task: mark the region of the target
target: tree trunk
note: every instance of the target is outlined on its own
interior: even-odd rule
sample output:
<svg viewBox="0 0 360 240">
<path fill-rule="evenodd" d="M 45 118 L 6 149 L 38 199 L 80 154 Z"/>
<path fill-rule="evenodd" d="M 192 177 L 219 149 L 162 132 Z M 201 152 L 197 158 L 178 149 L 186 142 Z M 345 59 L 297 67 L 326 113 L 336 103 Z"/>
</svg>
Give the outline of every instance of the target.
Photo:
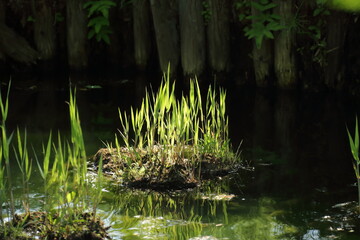
<svg viewBox="0 0 360 240">
<path fill-rule="evenodd" d="M 4 1 L 6 0 L 0 0 L 0 25 L 5 24 L 5 5 Z M 1 49 L 0 47 L 0 61 L 3 61 L 4 62 L 6 58 L 5 55 Z"/>
<path fill-rule="evenodd" d="M 35 63 L 38 58 L 38 54 L 28 43 L 24 38 L 20 36 L 11 29 L 4 24 L 5 23 L 0 23 L 0 52 L 1 50 L 5 56 L 9 57 L 18 62 L 23 63 L 30 65 Z"/>
<path fill-rule="evenodd" d="M 263 39 L 262 44 L 260 48 L 257 48 L 257 47 L 254 39 L 253 42 L 253 49 L 252 53 L 255 75 L 256 85 L 259 87 L 266 87 L 270 85 L 270 70 L 273 65 L 273 56 L 272 41 L 268 39 Z M 252 15 L 255 15 L 259 14 L 259 11 L 253 7 L 251 9 Z"/>
<path fill-rule="evenodd" d="M 147 67 L 149 59 L 151 46 L 150 31 L 150 9 L 148 0 L 137 0 L 133 2 L 133 18 L 134 40 L 135 62 L 137 67 L 142 70 L 143 70 Z"/>
<path fill-rule="evenodd" d="M 343 61 L 344 57 L 343 54 L 345 37 L 347 30 L 347 25 L 348 19 L 346 13 L 337 12 L 333 11 L 329 17 L 327 23 L 327 43 L 326 50 L 327 48 L 326 63 L 327 63 L 324 68 L 324 75 L 325 85 L 330 88 L 339 89 L 343 88 L 344 80 L 344 74 Z"/>
<path fill-rule="evenodd" d="M 273 64 L 273 62 L 272 41 L 268 39 L 263 39 L 261 47 L 262 48 L 258 49 L 255 43 L 255 40 L 253 40 L 253 50 L 252 52 L 253 56 L 253 60 L 255 75 L 256 85 L 259 87 L 268 87 L 270 84 L 270 70 Z"/>
<path fill-rule="evenodd" d="M 230 39 L 229 18 L 230 14 L 229 5 L 229 1 L 225 0 L 210 0 L 209 4 L 211 16 L 208 25 L 207 38 L 208 36 L 208 46 L 209 62 L 212 69 L 217 72 L 227 71 L 229 67 L 229 45 Z"/>
<path fill-rule="evenodd" d="M 32 1 L 35 18 L 34 27 L 34 38 L 35 44 L 42 60 L 49 60 L 54 58 L 56 45 L 55 42 L 55 32 L 54 25 L 55 21 L 51 6 L 52 1 L 46 0 L 34 0 Z"/>
<path fill-rule="evenodd" d="M 156 38 L 159 59 L 160 67 L 163 72 L 167 71 L 168 64 L 171 63 L 171 71 L 174 72 L 177 70 L 179 59 L 179 40 L 177 27 L 178 23 L 178 0 L 168 0 L 164 1 L 154 0 L 150 0 Z"/>
<path fill-rule="evenodd" d="M 275 44 L 274 49 L 275 51 L 274 56 L 275 72 L 277 79 L 277 85 L 281 88 L 286 89 L 290 89 L 295 87 L 296 83 L 296 75 L 295 52 L 294 48 L 295 42 L 295 35 L 294 31 L 292 27 L 288 27 L 290 23 L 294 17 L 293 12 L 294 0 L 277 0 L 275 3 L 278 5 L 275 9 L 275 13 L 281 16 L 280 24 L 286 27 L 285 29 L 281 30 L 276 37 L 274 43 Z"/>
<path fill-rule="evenodd" d="M 181 61 L 184 75 L 199 75 L 203 72 L 205 64 L 205 39 L 204 22 L 202 12 L 202 1 L 196 0 L 180 0 L 179 3 L 180 31 L 181 57 Z"/>
<path fill-rule="evenodd" d="M 67 32 L 67 43 L 68 63 L 69 67 L 74 70 L 80 70 L 86 68 L 88 64 L 87 52 L 86 51 L 87 29 L 86 16 L 84 12 L 83 6 L 84 2 L 83 0 L 66 0 L 66 10 Z"/>
</svg>

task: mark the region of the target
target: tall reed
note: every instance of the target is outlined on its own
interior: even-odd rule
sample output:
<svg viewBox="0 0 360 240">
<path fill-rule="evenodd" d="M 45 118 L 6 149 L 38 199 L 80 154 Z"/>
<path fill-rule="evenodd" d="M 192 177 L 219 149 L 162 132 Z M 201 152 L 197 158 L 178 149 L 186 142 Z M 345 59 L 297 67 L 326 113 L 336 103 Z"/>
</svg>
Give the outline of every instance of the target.
<svg viewBox="0 0 360 240">
<path fill-rule="evenodd" d="M 351 135 L 348 129 L 347 130 L 349 140 L 351 151 L 353 158 L 353 166 L 357 180 L 358 194 L 358 204 L 360 209 L 360 167 L 359 148 L 359 137 L 358 124 L 358 120 L 356 116 L 356 121 L 355 128 L 354 139 Z"/>
<path fill-rule="evenodd" d="M 76 90 L 72 91 L 70 88 L 69 112 L 71 131 L 71 141 L 69 142 L 62 140 L 60 133 L 58 133 L 57 142 L 52 142 L 52 134 L 50 133 L 46 147 L 43 148 L 44 159 L 42 165 L 37 160 L 40 173 L 44 181 L 44 188 L 46 199 L 45 208 L 50 212 L 56 206 L 60 206 L 56 208 L 57 214 L 67 221 L 71 221 L 75 213 L 85 211 L 88 205 L 89 195 L 87 176 L 87 166 L 85 146 L 83 138 L 78 109 L 76 103 Z"/>
<path fill-rule="evenodd" d="M 2 163 L 2 158 L 3 160 L 2 153 L 2 145 L 0 145 L 0 225 L 2 226 L 4 223 L 2 211 L 3 211 L 2 207 L 4 203 L 6 200 L 5 196 L 6 192 L 5 187 L 5 178 L 4 174 L 5 170 Z"/>
<path fill-rule="evenodd" d="M 5 161 L 5 166 L 7 174 L 7 191 L 9 192 L 10 198 L 10 213 L 13 218 L 15 214 L 15 206 L 12 185 L 12 181 L 10 169 L 10 145 L 13 135 L 8 136 L 6 130 L 6 121 L 8 116 L 9 102 L 9 97 L 11 84 L 11 80 L 9 83 L 6 97 L 4 102 L 1 93 L 1 89 L 0 92 L 0 99 L 1 121 L 1 125 L 0 123 L 1 131 L 1 137 L 0 139 L 2 143 L 2 147 L 1 156 L 2 161 Z M 6 191 L 6 184 L 5 186 L 5 193 Z"/>
<path fill-rule="evenodd" d="M 29 157 L 27 146 L 27 133 L 25 128 L 25 133 L 23 139 L 22 137 L 18 127 L 17 129 L 17 150 L 14 146 L 15 159 L 16 158 L 22 177 L 23 197 L 24 195 L 23 202 L 22 200 L 24 209 L 27 214 L 30 212 L 29 199 L 29 183 L 32 172 L 32 161 Z"/>
</svg>

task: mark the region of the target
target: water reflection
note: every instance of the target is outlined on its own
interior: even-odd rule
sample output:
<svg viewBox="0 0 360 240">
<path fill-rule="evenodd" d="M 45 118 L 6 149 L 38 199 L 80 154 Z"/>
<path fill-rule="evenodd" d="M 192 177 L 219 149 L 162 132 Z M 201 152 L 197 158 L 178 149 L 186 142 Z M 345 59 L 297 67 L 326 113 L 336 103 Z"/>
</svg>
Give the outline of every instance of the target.
<svg viewBox="0 0 360 240">
<path fill-rule="evenodd" d="M 345 128 L 345 123 L 352 127 L 356 110 L 360 110 L 358 105 L 335 94 L 281 92 L 277 93 L 234 88 L 228 90 L 230 133 L 234 147 L 243 139 L 243 157 L 255 166 L 256 172 L 242 172 L 235 178 L 216 181 L 214 186 L 204 184 L 202 189 L 181 193 L 161 193 L 146 191 L 132 191 L 110 187 L 101 206 L 102 213 L 108 224 L 112 223 L 112 236 L 116 239 L 190 239 L 194 240 L 219 239 L 359 239 L 359 215 L 346 208 L 332 208 L 337 203 L 356 200 L 356 188 L 351 184 L 355 182 Z M 86 89 L 79 88 L 78 101 L 88 152 L 94 153 L 104 144 L 100 141 L 112 141 L 118 125 L 117 107 L 124 109 L 137 104 L 144 93 L 144 85 L 149 84 L 141 75 L 139 79 L 117 78 L 106 80 L 93 79 L 90 84 L 101 84 L 102 88 Z M 67 106 L 65 102 L 68 98 L 67 82 L 69 78 L 64 78 L 60 87 L 44 81 L 35 88 L 28 89 L 15 88 L 11 95 L 9 127 L 14 129 L 18 124 L 22 130 L 26 126 L 35 149 L 41 149 L 41 143 L 46 141 L 50 128 L 54 131 L 68 129 Z M 34 190 L 32 199 L 34 208 L 41 202 L 42 194 Z M 87 78 L 78 78 L 72 76 L 73 82 L 78 82 L 81 87 L 90 83 Z M 35 189 L 42 184 L 35 176 L 32 180 Z M 353 223 L 347 219 L 358 219 Z"/>
<path fill-rule="evenodd" d="M 288 239 L 298 235 L 298 230 L 295 226 L 280 220 L 285 213 L 274 199 L 266 197 L 258 199 L 245 199 L 243 195 L 231 195 L 227 190 L 228 184 L 226 180 L 221 184 L 209 184 L 201 190 L 197 189 L 186 192 L 174 192 L 164 193 L 149 191 L 118 189 L 107 192 L 105 196 L 106 201 L 101 207 L 103 211 L 113 213 L 107 220 L 112 227 L 111 234 L 116 239 L 190 239 L 194 240 L 209 239 Z"/>
</svg>

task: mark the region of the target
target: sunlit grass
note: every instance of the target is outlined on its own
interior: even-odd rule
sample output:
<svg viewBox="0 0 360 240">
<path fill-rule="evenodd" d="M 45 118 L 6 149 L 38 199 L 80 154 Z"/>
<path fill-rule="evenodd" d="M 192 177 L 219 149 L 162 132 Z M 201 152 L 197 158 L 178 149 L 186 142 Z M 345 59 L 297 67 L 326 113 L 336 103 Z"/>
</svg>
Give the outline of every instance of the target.
<svg viewBox="0 0 360 240">
<path fill-rule="evenodd" d="M 65 239 L 69 237 L 80 236 L 87 231 L 91 232 L 101 230 L 92 236 L 106 236 L 105 228 L 101 228 L 102 224 L 97 216 L 96 209 L 102 198 L 102 175 L 100 171 L 93 187 L 87 177 L 87 161 L 79 114 L 76 104 L 76 90 L 70 90 L 69 111 L 71 130 L 71 141 L 64 140 L 58 132 L 56 140 L 51 131 L 46 143 L 42 148 L 42 157 L 38 156 L 34 148 L 33 151 L 40 175 L 43 181 L 44 205 L 40 211 L 31 211 L 29 195 L 30 189 L 30 181 L 33 171 L 33 162 L 28 150 L 27 130 L 22 135 L 19 129 L 16 130 L 16 143 L 13 147 L 14 156 L 11 156 L 10 145 L 13 134 L 7 135 L 5 123 L 8 115 L 8 103 L 10 87 L 9 83 L 8 93 L 4 102 L 0 94 L 0 106 L 2 119 L 1 123 L 0 168 L 0 238 L 21 238 L 25 235 L 33 234 L 41 238 L 47 238 L 49 233 L 50 239 Z M 22 209 L 16 209 L 24 214 L 15 213 L 15 205 L 12 190 L 10 168 L 10 158 L 15 158 L 19 167 L 23 192 L 22 197 Z M 6 206 L 8 215 L 4 219 L 2 206 Z"/>
<path fill-rule="evenodd" d="M 107 150 L 112 156 L 113 171 L 126 182 L 145 181 L 149 183 L 169 181 L 173 178 L 182 178 L 186 183 L 197 182 L 204 164 L 210 164 L 214 167 L 220 169 L 226 167 L 228 168 L 239 162 L 239 154 L 232 150 L 228 132 L 228 118 L 226 114 L 226 90 L 209 87 L 205 99 L 202 95 L 197 79 L 190 80 L 188 95 L 183 94 L 179 98 L 175 94 L 175 83 L 170 81 L 170 66 L 165 74 L 157 92 L 147 90 L 140 107 L 136 109 L 131 107 L 129 112 L 119 110 L 120 127 L 119 134 L 115 135 L 115 147 L 107 146 Z"/>
<path fill-rule="evenodd" d="M 6 130 L 6 122 L 8 114 L 9 104 L 9 96 L 10 92 L 11 82 L 9 84 L 6 97 L 4 101 L 0 90 L 0 99 L 1 121 L 1 139 L 0 137 L 1 142 L 0 161 L 0 168 L 2 168 L 0 176 L 1 176 L 0 181 L 4 192 L 4 196 L 10 195 L 10 198 L 5 197 L 0 197 L 2 201 L 9 201 L 10 209 L 10 213 L 13 217 L 15 213 L 15 206 L 12 185 L 12 181 L 10 169 L 10 144 L 12 139 L 13 133 L 9 137 Z M 6 175 L 6 179 L 4 173 L 3 161 L 5 163 Z"/>
</svg>

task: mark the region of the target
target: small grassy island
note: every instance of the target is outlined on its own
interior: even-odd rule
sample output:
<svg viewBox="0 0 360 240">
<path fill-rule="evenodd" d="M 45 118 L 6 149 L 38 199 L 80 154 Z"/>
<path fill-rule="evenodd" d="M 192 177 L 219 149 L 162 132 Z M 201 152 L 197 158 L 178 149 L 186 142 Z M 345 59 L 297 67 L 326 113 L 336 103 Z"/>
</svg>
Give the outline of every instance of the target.
<svg viewBox="0 0 360 240">
<path fill-rule="evenodd" d="M 223 176 L 239 168 L 240 164 L 239 153 L 232 150 L 228 134 L 228 119 L 225 109 L 226 92 L 222 89 L 217 93 L 215 89 L 210 86 L 207 93 L 206 101 L 204 105 L 199 85 L 197 80 L 190 80 L 188 97 L 183 94 L 178 100 L 175 95 L 175 83 L 171 84 L 169 71 L 165 75 L 157 93 L 147 91 L 139 109 L 131 109 L 129 114 L 118 109 L 121 126 L 119 135 L 115 135 L 115 146 L 108 144 L 106 148 L 100 149 L 93 158 L 93 166 L 96 171 L 101 163 L 104 175 L 111 176 L 114 180 L 130 187 L 162 190 L 187 188 L 196 186 L 204 179 L 210 179 L 216 176 Z M 124 145 L 119 144 L 122 140 Z"/>
<path fill-rule="evenodd" d="M 130 187 L 163 190 L 181 189 L 199 186 L 202 180 L 226 175 L 238 169 L 241 165 L 239 154 L 232 151 L 228 133 L 228 118 L 225 113 L 226 92 L 221 88 L 218 95 L 214 88 L 209 87 L 204 106 L 198 82 L 192 79 L 189 84 L 189 96 L 175 97 L 175 83 L 171 84 L 168 72 L 164 77 L 157 93 L 147 92 L 139 109 L 131 109 L 129 115 L 119 110 L 121 128 L 119 137 L 115 134 L 115 146 L 107 144 L 106 148 L 101 148 L 89 162 L 87 158 L 78 109 L 76 103 L 76 91 L 70 90 L 69 109 L 71 132 L 71 140 L 66 140 L 58 133 L 57 140 L 50 131 L 48 141 L 43 146 L 40 155 L 33 149 L 33 156 L 29 153 L 26 129 L 23 134 L 19 129 L 8 135 L 6 125 L 8 114 L 10 83 L 5 102 L 0 95 L 1 122 L 0 157 L 0 239 L 109 239 L 108 228 L 101 220 L 97 210 L 102 199 L 103 185 L 107 182 L 113 182 Z M 39 190 L 41 206 L 34 207 L 31 198 L 31 179 L 33 175 L 43 180 L 43 187 Z M 16 159 L 21 175 L 21 196 L 15 197 L 10 162 Z M 33 169 L 37 165 L 37 174 Z"/>
</svg>

